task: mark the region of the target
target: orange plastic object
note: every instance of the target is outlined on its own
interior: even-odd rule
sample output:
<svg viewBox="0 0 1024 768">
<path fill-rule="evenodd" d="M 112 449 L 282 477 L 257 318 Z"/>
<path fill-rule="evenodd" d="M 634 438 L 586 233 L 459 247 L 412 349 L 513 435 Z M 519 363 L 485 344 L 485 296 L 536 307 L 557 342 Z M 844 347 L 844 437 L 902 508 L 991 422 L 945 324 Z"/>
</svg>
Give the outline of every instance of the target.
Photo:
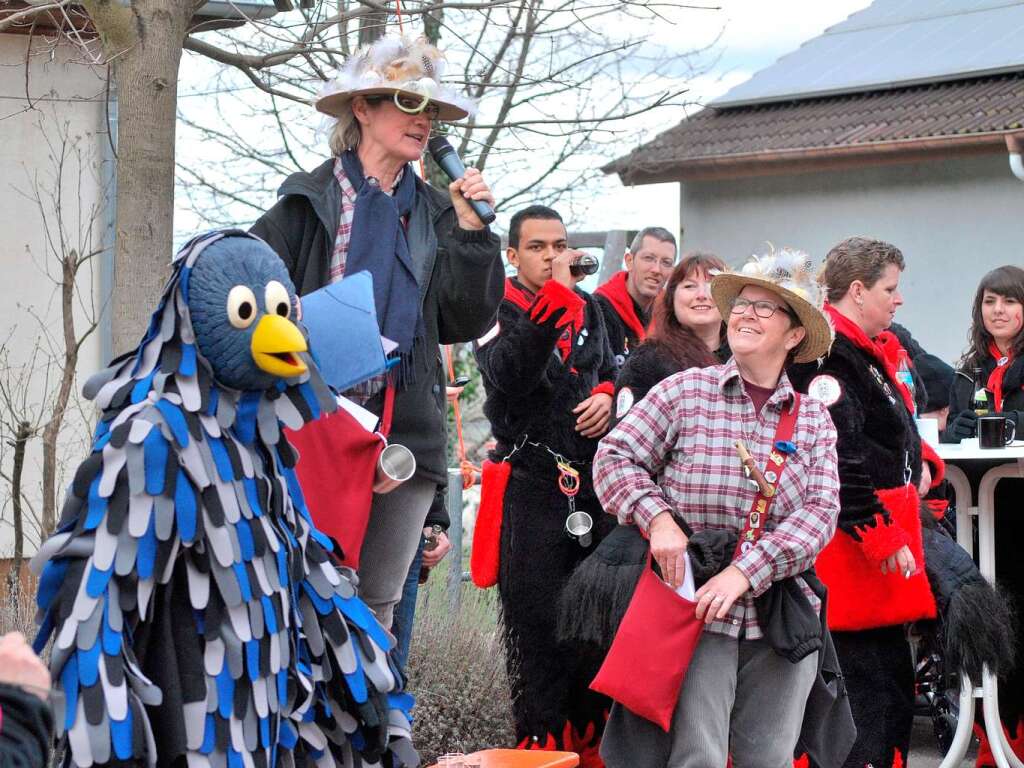
<svg viewBox="0 0 1024 768">
<path fill-rule="evenodd" d="M 467 758 L 479 758 L 481 768 L 576 768 L 579 764 L 579 757 L 576 753 L 566 752 L 531 750 L 501 749 L 489 749 L 466 755 Z M 436 768 L 436 764 L 429 767 Z"/>
</svg>

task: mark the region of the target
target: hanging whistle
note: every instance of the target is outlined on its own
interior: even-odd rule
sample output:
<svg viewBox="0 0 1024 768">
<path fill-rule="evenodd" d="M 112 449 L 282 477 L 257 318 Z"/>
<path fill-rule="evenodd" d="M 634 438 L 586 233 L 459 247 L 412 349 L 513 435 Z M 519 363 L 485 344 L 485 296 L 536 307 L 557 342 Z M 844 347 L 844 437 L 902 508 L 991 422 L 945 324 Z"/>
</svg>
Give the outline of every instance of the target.
<svg viewBox="0 0 1024 768">
<path fill-rule="evenodd" d="M 743 441 L 737 440 L 734 445 L 739 456 L 742 468 L 746 477 L 752 488 L 756 489 L 764 496 L 769 497 L 773 494 L 773 489 L 757 466 L 753 458 L 748 451 Z"/>
</svg>

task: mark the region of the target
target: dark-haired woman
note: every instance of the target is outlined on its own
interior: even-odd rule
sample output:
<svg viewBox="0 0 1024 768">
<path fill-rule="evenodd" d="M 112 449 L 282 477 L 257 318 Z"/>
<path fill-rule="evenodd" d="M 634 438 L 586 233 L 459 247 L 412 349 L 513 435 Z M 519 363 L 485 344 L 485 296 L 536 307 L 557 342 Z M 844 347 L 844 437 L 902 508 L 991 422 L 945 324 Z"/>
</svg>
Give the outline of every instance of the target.
<svg viewBox="0 0 1024 768">
<path fill-rule="evenodd" d="M 974 371 L 981 368 L 981 381 L 987 390 L 991 412 L 1013 420 L 1019 436 L 1024 430 L 1024 268 L 1003 265 L 982 277 L 974 300 L 968 350 L 962 359 L 950 392 L 949 426 L 943 435 L 943 441 L 956 442 L 977 435 L 977 415 L 972 408 L 975 391 Z M 1024 480 L 1005 479 L 995 487 L 996 527 L 995 543 L 997 580 L 1014 603 L 1018 616 L 1024 616 L 1024 562 L 1019 555 L 1020 542 L 1024 540 L 1024 515 L 1003 513 L 1009 510 L 1018 511 L 1024 494 Z M 1019 632 L 1016 653 L 1016 671 L 999 681 L 1000 714 L 1011 745 L 1018 757 L 1024 758 L 1024 647 Z M 995 765 L 983 736 L 977 767 Z M 972 465 L 966 469 L 975 488 L 987 466 Z"/>
<path fill-rule="evenodd" d="M 725 326 L 709 290 L 713 271 L 725 271 L 725 264 L 715 255 L 703 252 L 691 252 L 684 255 L 673 271 L 664 290 L 655 300 L 651 323 L 646 340 L 634 350 L 617 377 L 613 419 L 617 421 L 656 384 L 670 375 L 692 367 L 703 367 L 727 361 L 730 353 L 724 330 Z"/>
</svg>

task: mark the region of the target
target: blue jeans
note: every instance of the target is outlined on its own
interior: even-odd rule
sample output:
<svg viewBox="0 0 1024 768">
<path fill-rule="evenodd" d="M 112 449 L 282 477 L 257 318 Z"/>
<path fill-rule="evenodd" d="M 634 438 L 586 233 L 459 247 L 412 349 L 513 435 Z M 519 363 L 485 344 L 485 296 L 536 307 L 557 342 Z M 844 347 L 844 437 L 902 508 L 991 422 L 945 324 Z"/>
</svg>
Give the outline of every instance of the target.
<svg viewBox="0 0 1024 768">
<path fill-rule="evenodd" d="M 418 584 L 423 555 L 425 539 L 421 534 L 417 550 L 405 580 L 401 600 L 395 608 L 392 627 L 392 631 L 396 638 L 397 644 L 393 657 L 398 667 L 404 674 L 410 647 L 418 593 Z"/>
</svg>

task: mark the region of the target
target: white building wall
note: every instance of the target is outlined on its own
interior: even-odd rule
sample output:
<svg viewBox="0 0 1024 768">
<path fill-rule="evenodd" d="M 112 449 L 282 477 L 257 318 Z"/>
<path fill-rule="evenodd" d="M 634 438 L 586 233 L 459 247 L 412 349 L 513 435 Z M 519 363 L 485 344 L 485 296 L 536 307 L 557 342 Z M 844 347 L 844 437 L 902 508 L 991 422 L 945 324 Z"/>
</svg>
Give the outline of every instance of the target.
<svg viewBox="0 0 1024 768">
<path fill-rule="evenodd" d="M 1024 265 L 1024 184 L 1011 175 L 1005 153 L 987 156 L 908 165 L 885 166 L 846 171 L 711 182 L 681 182 L 681 221 L 684 251 L 698 248 L 714 251 L 735 266 L 751 253 L 766 251 L 765 241 L 807 250 L 819 264 L 831 246 L 849 235 L 866 235 L 891 242 L 901 249 L 908 263 L 900 284 L 906 301 L 896 320 L 908 327 L 927 350 L 953 363 L 966 344 L 971 304 L 979 279 L 988 270 L 1006 264 Z"/>
<path fill-rule="evenodd" d="M 109 212 L 105 190 L 111 187 L 105 116 L 105 69 L 88 66 L 81 51 L 66 44 L 56 46 L 38 36 L 30 52 L 25 35 L 0 34 L 0 283 L 0 373 L 5 385 L 23 401 L 20 407 L 32 421 L 40 422 L 54 396 L 58 372 L 54 344 L 61 344 L 60 295 L 54 280 L 61 273 L 47 244 L 47 233 L 58 239 L 56 205 L 51 197 L 57 184 L 55 159 L 61 151 L 62 135 L 68 136 L 73 147 L 66 158 L 61 201 L 64 233 L 74 247 L 86 246 L 85 229 L 93 227 L 92 245 L 99 248 L 108 240 Z M 87 449 L 92 406 L 72 402 L 61 439 L 59 496 Z M 80 276 L 80 297 L 74 318 L 81 329 L 100 308 L 98 297 L 105 254 Z M 38 512 L 41 507 L 41 451 L 38 439 L 31 442 L 22 485 L 29 503 Z M 0 559 L 12 553 L 11 492 L 9 481 L 0 478 Z M 74 393 L 77 398 L 84 377 L 99 369 L 103 326 L 82 347 Z M 0 469 L 9 478 L 13 451 L 5 428 L 0 449 Z M 31 196 L 36 182 L 43 187 L 45 218 Z"/>
</svg>

